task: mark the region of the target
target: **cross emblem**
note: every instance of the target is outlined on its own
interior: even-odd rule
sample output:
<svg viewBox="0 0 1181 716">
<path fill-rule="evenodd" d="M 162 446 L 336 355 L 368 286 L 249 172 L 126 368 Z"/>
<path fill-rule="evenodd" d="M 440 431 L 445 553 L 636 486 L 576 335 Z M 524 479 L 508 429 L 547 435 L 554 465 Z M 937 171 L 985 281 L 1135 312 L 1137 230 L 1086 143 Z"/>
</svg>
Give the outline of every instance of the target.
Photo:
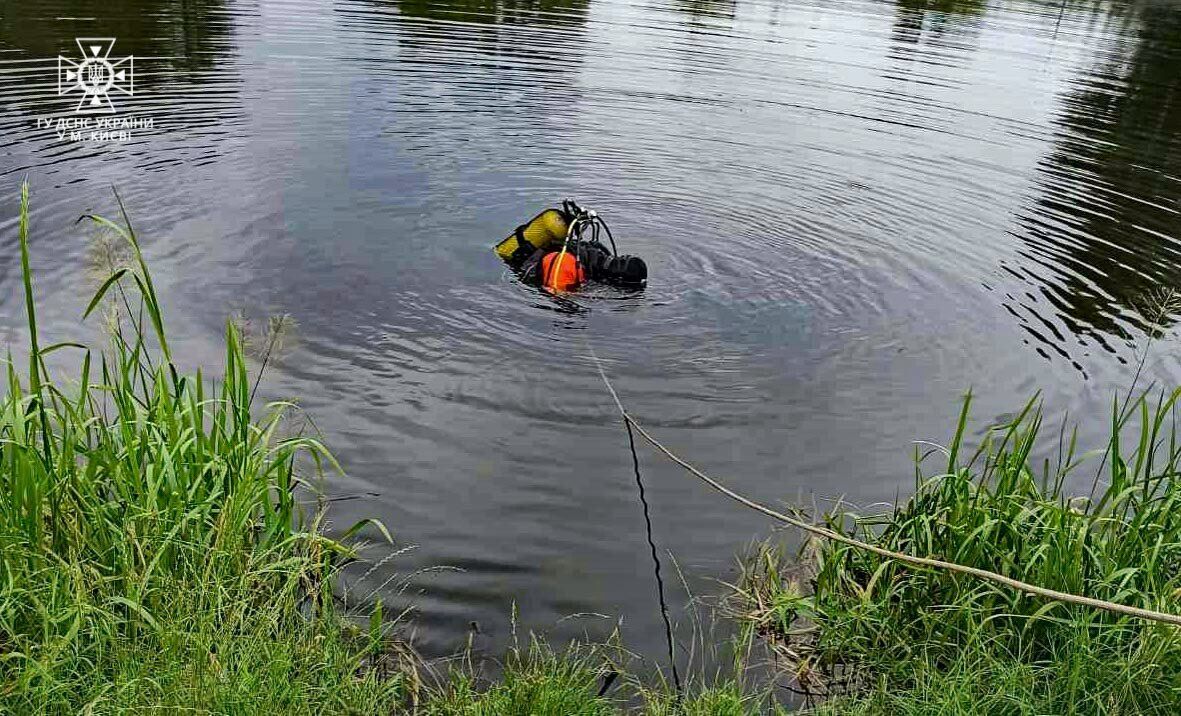
<svg viewBox="0 0 1181 716">
<path fill-rule="evenodd" d="M 75 38 L 83 59 L 79 62 L 63 56 L 58 56 L 58 95 L 79 91 L 82 95 L 75 110 L 79 114 L 115 114 L 115 109 L 109 95 L 112 91 L 121 92 L 129 96 L 134 94 L 134 56 L 128 56 L 113 62 L 109 58 L 116 38 Z"/>
</svg>

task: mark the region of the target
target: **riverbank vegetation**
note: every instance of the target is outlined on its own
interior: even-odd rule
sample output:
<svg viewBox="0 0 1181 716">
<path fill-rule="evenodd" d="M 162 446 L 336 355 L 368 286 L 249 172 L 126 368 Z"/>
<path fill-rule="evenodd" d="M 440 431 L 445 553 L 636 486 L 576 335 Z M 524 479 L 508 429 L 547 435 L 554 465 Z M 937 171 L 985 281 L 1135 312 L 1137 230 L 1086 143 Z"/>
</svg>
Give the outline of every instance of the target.
<svg viewBox="0 0 1181 716">
<path fill-rule="evenodd" d="M 778 549 L 767 546 L 750 558 L 738 591 L 742 619 L 770 645 L 782 670 L 828 714 L 1172 714 L 1181 712 L 1181 631 L 1177 627 L 1050 600 L 953 572 L 918 569 L 843 544 L 809 544 L 800 559 L 786 559 Z M 1031 403 L 1013 419 L 988 431 L 975 454 L 964 456 L 969 399 L 949 447 L 925 456 L 941 462 L 935 475 L 917 474 L 914 496 L 883 515 L 860 515 L 844 509 L 827 517 L 830 526 L 887 549 L 920 556 L 932 556 L 999 573 L 1043 587 L 1169 613 L 1181 612 L 1181 486 L 1176 479 L 1181 453 L 1174 420 L 1179 393 L 1147 393 L 1114 406 L 1108 443 L 1081 452 L 1071 432 L 1057 431 L 1047 440 L 1040 411 Z"/>
<path fill-rule="evenodd" d="M 406 697 L 405 670 L 378 668 L 391 655 L 381 628 L 359 629 L 340 615 L 330 589 L 334 572 L 351 554 L 348 545 L 322 535 L 320 515 L 303 513 L 297 502 L 297 460 L 321 463 L 332 460 L 318 440 L 288 431 L 288 405 L 255 406 L 239 331 L 228 323 L 224 372 L 215 378 L 180 375 L 174 367 L 156 292 L 130 225 L 90 219 L 124 240 L 131 257 L 102 283 L 87 312 L 106 316 L 111 341 L 100 350 L 77 344 L 41 345 L 37 332 L 35 287 L 29 265 L 27 187 L 22 193 L 19 235 L 29 342 L 27 356 L 9 356 L 0 415 L 0 712 L 37 714 L 122 713 L 143 709 L 168 712 L 261 713 L 383 712 Z M 79 371 L 67 377 L 49 371 L 50 356 L 74 350 Z"/>
<path fill-rule="evenodd" d="M 19 234 L 28 355 L 9 356 L 0 408 L 0 713 L 45 714 L 156 712 L 267 714 L 583 715 L 726 716 L 786 712 L 785 702 L 814 714 L 1170 714 L 1181 710 L 1181 629 L 1045 599 L 958 574 L 908 566 L 839 543 L 810 541 L 794 556 L 771 544 L 750 554 L 725 610 L 742 626 L 735 668 L 711 681 L 694 674 L 680 696 L 646 666 L 635 670 L 619 644 L 576 645 L 557 651 L 537 639 L 518 646 L 490 670 L 468 659 L 428 669 L 391 632 L 379 603 L 366 614 L 346 613 L 333 590 L 337 570 L 355 557 L 354 528 L 326 532 L 325 514 L 300 500 L 314 493 L 303 474 L 336 467 L 324 444 L 304 432 L 290 404 L 258 405 L 240 330 L 227 322 L 224 367 L 215 375 L 182 375 L 174 364 L 159 300 L 130 222 L 88 217 L 127 247 L 125 259 L 110 266 L 84 313 L 105 319 L 107 342 L 97 349 L 78 343 L 41 344 L 36 318 L 37 294 L 29 266 L 27 191 L 22 194 Z M 1115 404 L 1108 442 L 1084 453 L 1066 430 L 1047 435 L 1036 404 L 983 434 L 979 449 L 967 452 L 969 400 L 948 447 L 919 456 L 914 496 L 883 514 L 865 515 L 841 507 L 822 519 L 830 527 L 891 550 L 982 568 L 1049 588 L 1176 614 L 1181 588 L 1181 488 L 1174 479 L 1181 461 L 1174 420 L 1179 393 L 1146 393 Z M 771 654 L 771 667 L 748 679 L 753 650 Z M 62 370 L 53 359 L 71 354 L 75 373 Z M 938 460 L 933 476 L 920 472 Z"/>
</svg>

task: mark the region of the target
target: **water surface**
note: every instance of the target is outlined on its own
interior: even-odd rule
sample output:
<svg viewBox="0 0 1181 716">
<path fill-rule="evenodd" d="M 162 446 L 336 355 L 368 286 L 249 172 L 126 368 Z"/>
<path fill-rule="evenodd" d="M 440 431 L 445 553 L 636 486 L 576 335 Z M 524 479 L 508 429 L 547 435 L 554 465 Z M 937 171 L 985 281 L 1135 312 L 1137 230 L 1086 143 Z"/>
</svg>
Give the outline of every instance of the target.
<svg viewBox="0 0 1181 716">
<path fill-rule="evenodd" d="M 911 487 L 911 440 L 946 440 L 963 391 L 974 387 L 981 421 L 1003 416 L 1040 388 L 1052 416 L 1082 416 L 1100 430 L 1113 390 L 1127 386 L 1146 329 L 1142 306 L 1181 274 L 1181 10 L 1166 2 L 648 0 L 128 2 L 0 1 L 0 236 L 0 328 L 8 342 L 23 337 L 15 232 L 16 186 L 27 175 L 33 188 L 33 250 L 46 333 L 54 340 L 76 337 L 93 261 L 89 238 L 72 223 L 82 211 L 114 212 L 109 186 L 117 183 L 143 236 L 185 364 L 216 364 L 225 317 L 290 313 L 298 323 L 294 344 L 274 363 L 263 388 L 268 398 L 298 398 L 348 470 L 331 484 L 337 525 L 375 515 L 394 531 L 398 544 L 369 551 L 374 562 L 403 545 L 420 546 L 378 565 L 353 591 L 390 597 L 408 576 L 420 647 L 432 655 L 453 652 L 478 622 L 477 647 L 496 650 L 508 639 L 513 603 L 523 628 L 544 629 L 556 639 L 606 631 L 620 618 L 628 645 L 657 658 L 664 647 L 624 431 L 586 353 L 593 344 L 633 413 L 677 451 L 757 499 L 888 501 Z M 646 257 L 653 279 L 643 295 L 590 292 L 572 310 L 515 283 L 489 248 L 519 222 L 566 196 L 604 213 L 626 251 Z M 650 452 L 641 453 L 658 544 L 673 555 L 695 593 L 714 593 L 744 544 L 769 532 L 767 522 L 720 499 Z M 70 116 L 77 99 L 57 96 L 56 55 L 75 55 L 74 36 L 116 36 L 115 54 L 136 55 L 136 96 L 114 98 L 121 116 L 152 117 L 153 127 L 119 143 L 68 142 L 36 120 Z M 1147 374 L 1175 384 L 1181 375 L 1171 337 L 1154 348 Z"/>
</svg>

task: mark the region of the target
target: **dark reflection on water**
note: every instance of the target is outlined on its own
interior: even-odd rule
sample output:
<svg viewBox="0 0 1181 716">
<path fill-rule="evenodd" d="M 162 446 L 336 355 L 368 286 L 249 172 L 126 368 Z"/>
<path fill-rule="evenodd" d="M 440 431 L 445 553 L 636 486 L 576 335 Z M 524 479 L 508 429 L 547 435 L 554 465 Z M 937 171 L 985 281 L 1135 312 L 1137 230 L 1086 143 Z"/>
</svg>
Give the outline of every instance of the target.
<svg viewBox="0 0 1181 716">
<path fill-rule="evenodd" d="M 225 67 L 225 56 L 232 51 L 232 14 L 222 0 L 168 1 L 147 3 L 119 1 L 99 4 L 77 0 L 61 0 L 50 3 L 3 3 L 0 31 L 0 56 L 6 61 L 4 86 L 0 90 L 0 96 L 9 111 L 5 113 L 6 127 L 11 127 L 11 121 L 61 109 L 70 103 L 56 94 L 56 56 L 74 57 L 79 52 L 73 38 L 93 35 L 98 23 L 106 33 L 117 36 L 111 60 L 133 54 L 140 60 L 135 80 L 140 92 L 140 100 L 120 96 L 120 110 L 126 114 L 166 108 L 175 109 L 174 104 L 191 90 L 190 85 L 203 82 L 236 84 L 237 78 Z M 209 101 L 191 109 L 200 112 Z M 206 99 L 213 99 L 213 92 L 205 92 Z"/>
<path fill-rule="evenodd" d="M 227 50 L 229 12 L 224 0 L 169 0 L 146 3 L 132 0 L 112 0 L 98 4 L 81 0 L 61 0 L 51 3 L 4 3 L 3 22 L 0 26 L 0 42 L 6 51 L 15 51 L 32 58 L 53 58 L 58 54 L 72 55 L 77 53 L 74 37 L 94 35 L 95 23 L 101 21 L 104 29 L 117 36 L 118 50 L 113 56 L 132 54 L 142 57 L 151 57 L 171 68 L 192 72 L 205 71 L 215 67 L 218 54 Z"/>
<path fill-rule="evenodd" d="M 682 0 L 673 4 L 672 7 L 686 15 L 691 27 L 709 28 L 715 26 L 718 21 L 728 24 L 735 19 L 737 5 L 736 0 Z"/>
<path fill-rule="evenodd" d="M 429 0 L 412 0 L 408 2 L 391 2 L 387 4 L 396 7 L 400 16 L 406 18 L 418 18 L 436 21 L 465 22 L 494 26 L 499 25 L 578 25 L 585 22 L 589 2 L 582 0 L 527 0 L 519 2 L 508 0 L 465 0 L 461 2 L 440 3 Z M 522 51 L 530 50 L 529 46 L 521 46 Z"/>
<path fill-rule="evenodd" d="M 234 15 L 221 0 L 101 3 L 60 0 L 34 3 L 8 2 L 0 4 L 0 61 L 4 62 L 0 102 L 6 109 L 0 117 L 0 151 L 4 157 L 0 175 L 13 177 L 34 170 L 60 184 L 73 183 L 109 170 L 108 181 L 123 181 L 123 173 L 163 171 L 182 163 L 196 164 L 212 161 L 222 151 L 227 127 L 241 121 L 240 78 L 227 59 L 233 51 L 232 27 Z M 166 139 L 162 142 L 140 136 L 106 149 L 84 142 L 66 142 L 54 126 L 37 127 L 36 120 L 70 117 L 79 95 L 57 95 L 57 55 L 74 58 L 79 53 L 74 37 L 116 36 L 110 58 L 135 57 L 134 96 L 111 93 L 122 117 L 150 118 Z M 203 99 L 195 104 L 188 100 L 198 91 Z M 78 162 L 89 165 L 80 176 Z"/>
<path fill-rule="evenodd" d="M 891 56 L 897 59 L 907 58 L 921 60 L 925 59 L 920 46 L 926 42 L 935 46 L 948 45 L 948 37 L 971 33 L 972 29 L 980 27 L 980 19 L 989 4 L 983 0 L 898 0 L 895 5 L 895 17 L 891 35 L 892 45 L 890 51 Z"/>
<path fill-rule="evenodd" d="M 365 495 L 334 505 L 336 525 L 375 515 L 416 550 L 352 576 L 353 595 L 414 599 L 423 650 L 444 654 L 463 644 L 472 620 L 481 624 L 476 647 L 495 651 L 506 642 L 514 602 L 525 628 L 545 628 L 557 639 L 609 630 L 619 617 L 629 646 L 658 657 L 664 645 L 624 433 L 585 352 L 593 343 L 633 412 L 673 447 L 757 499 L 885 501 L 910 488 L 909 440 L 946 438 L 963 389 L 975 386 L 981 418 L 1003 415 L 1041 388 L 1052 415 L 1102 415 L 1143 338 L 1142 299 L 1177 282 L 1179 11 L 1166 4 L 997 2 L 988 0 L 785 2 L 774 0 L 488 0 L 179 2 L 87 4 L 56 0 L 0 1 L 0 228 L 9 251 L 0 263 L 0 333 L 13 342 L 23 335 L 15 256 L 15 184 L 27 173 L 34 187 L 34 253 L 47 340 L 75 338 L 86 286 L 88 245 L 72 224 L 83 210 L 112 211 L 109 184 L 118 183 L 139 225 L 186 365 L 218 362 L 222 320 L 231 312 L 292 314 L 299 325 L 295 347 L 275 362 L 264 388 L 269 398 L 299 398 L 349 471 L 329 484 L 335 495 Z M 541 206 L 569 195 L 603 211 L 626 251 L 646 257 L 653 274 L 648 291 L 628 297 L 600 289 L 557 304 L 514 283 L 489 247 Z M 694 592 L 714 593 L 740 548 L 768 525 L 704 492 L 670 465 L 642 453 L 658 544 L 674 553 Z M 70 143 L 35 125 L 37 118 L 68 116 L 74 103 L 55 96 L 55 54 L 72 51 L 75 35 L 117 36 L 116 51 L 137 54 L 137 92 L 119 111 L 154 117 L 158 126 L 120 145 Z M 1148 374 L 1174 384 L 1181 375 L 1174 350 L 1155 351 Z M 440 564 L 461 569 L 415 575 L 399 598 L 399 578 Z"/>
<path fill-rule="evenodd" d="M 1032 295 L 1009 296 L 1005 304 L 1017 313 L 1023 327 L 1038 340 L 1038 351 L 1050 351 L 1081 365 L 1073 358 L 1082 337 L 1115 352 L 1111 340 L 1133 338 L 1145 328 L 1145 316 L 1155 317 L 1152 305 L 1162 290 L 1178 288 L 1181 275 L 1181 16 L 1173 4 L 1146 2 L 1117 20 L 1124 40 L 1080 75 L 1063 98 L 1056 118 L 1054 147 L 1038 165 L 1036 202 L 1018 215 L 1026 247 L 1011 270 L 1038 290 Z"/>
</svg>

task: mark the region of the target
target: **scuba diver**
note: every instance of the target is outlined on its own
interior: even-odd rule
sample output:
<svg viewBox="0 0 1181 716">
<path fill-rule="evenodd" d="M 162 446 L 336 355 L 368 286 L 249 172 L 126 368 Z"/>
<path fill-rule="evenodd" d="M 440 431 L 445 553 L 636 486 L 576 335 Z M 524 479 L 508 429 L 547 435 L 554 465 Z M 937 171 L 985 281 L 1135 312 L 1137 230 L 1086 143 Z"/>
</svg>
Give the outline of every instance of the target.
<svg viewBox="0 0 1181 716">
<path fill-rule="evenodd" d="M 647 279 L 647 266 L 639 257 L 617 254 L 613 237 L 605 222 L 592 210 L 585 210 L 569 199 L 559 208 L 546 209 L 528 222 L 517 227 L 514 232 L 495 247 L 497 254 L 515 271 L 522 281 L 554 293 L 569 292 L 589 281 L 595 281 L 630 290 L 644 289 Z M 600 240 L 600 233 L 604 233 L 611 243 L 610 250 Z"/>
</svg>

